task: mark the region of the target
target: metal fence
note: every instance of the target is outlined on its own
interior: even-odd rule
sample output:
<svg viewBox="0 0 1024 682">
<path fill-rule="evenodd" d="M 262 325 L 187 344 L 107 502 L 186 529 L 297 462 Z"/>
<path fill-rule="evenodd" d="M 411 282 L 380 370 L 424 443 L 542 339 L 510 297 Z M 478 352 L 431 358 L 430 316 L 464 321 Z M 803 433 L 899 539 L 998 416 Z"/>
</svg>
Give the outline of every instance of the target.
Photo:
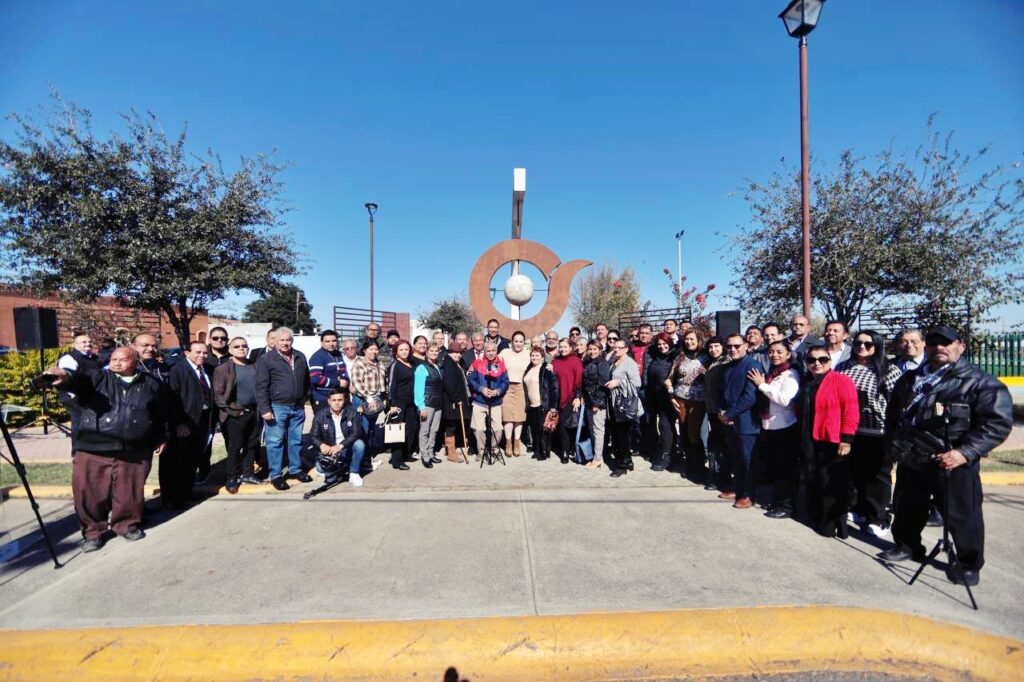
<svg viewBox="0 0 1024 682">
<path fill-rule="evenodd" d="M 656 331 L 661 329 L 665 319 L 675 319 L 677 323 L 692 322 L 692 309 L 688 307 L 679 307 L 677 308 L 651 309 L 639 310 L 621 314 L 618 321 L 620 333 L 626 334 L 630 328 L 637 327 L 643 324 L 650 324 Z"/>
<path fill-rule="evenodd" d="M 1024 376 L 1024 334 L 1018 333 L 994 334 L 987 335 L 978 333 L 971 340 L 972 361 L 984 370 L 996 376 Z"/>
<path fill-rule="evenodd" d="M 351 338 L 358 339 L 364 335 L 366 326 L 371 322 L 375 322 L 380 325 L 382 335 L 392 328 L 398 328 L 398 312 L 373 310 L 372 316 L 369 309 L 339 306 L 333 306 L 333 323 L 332 328 L 339 333 L 342 338 Z"/>
</svg>

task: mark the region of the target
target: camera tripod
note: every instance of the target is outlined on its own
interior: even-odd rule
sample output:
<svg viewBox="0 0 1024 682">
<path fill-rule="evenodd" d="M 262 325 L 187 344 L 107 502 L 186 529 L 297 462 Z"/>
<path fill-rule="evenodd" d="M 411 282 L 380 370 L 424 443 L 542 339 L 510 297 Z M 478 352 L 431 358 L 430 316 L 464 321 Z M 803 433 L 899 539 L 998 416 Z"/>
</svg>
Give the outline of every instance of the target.
<svg viewBox="0 0 1024 682">
<path fill-rule="evenodd" d="M 45 540 L 56 569 L 62 567 L 56 554 L 54 546 L 39 510 L 39 506 L 34 497 L 27 479 L 26 470 L 18 455 L 5 421 L 0 416 L 0 432 L 6 445 L 9 457 L 0 453 L 0 457 L 12 465 L 18 474 L 36 518 L 40 529 Z"/>
<path fill-rule="evenodd" d="M 487 413 L 485 419 L 485 445 L 484 452 L 480 453 L 480 469 L 485 463 L 492 464 L 499 460 L 503 465 L 507 465 L 503 452 L 498 448 L 492 446 L 494 436 L 492 426 L 492 398 L 486 398 L 487 406 Z"/>
<path fill-rule="evenodd" d="M 942 530 L 942 538 L 936 544 L 909 581 L 908 585 L 913 585 L 928 564 L 932 562 L 941 551 L 946 553 L 949 566 L 955 569 L 955 574 L 959 576 L 966 590 L 973 608 L 976 612 L 979 608 L 970 587 L 967 583 L 966 576 L 958 557 L 954 542 L 950 538 L 948 525 L 949 505 L 950 471 L 943 467 L 942 472 L 944 491 L 943 489 Z M 944 446 L 947 452 L 950 448 L 949 433 L 950 418 L 947 410 L 943 416 L 944 430 Z"/>
</svg>

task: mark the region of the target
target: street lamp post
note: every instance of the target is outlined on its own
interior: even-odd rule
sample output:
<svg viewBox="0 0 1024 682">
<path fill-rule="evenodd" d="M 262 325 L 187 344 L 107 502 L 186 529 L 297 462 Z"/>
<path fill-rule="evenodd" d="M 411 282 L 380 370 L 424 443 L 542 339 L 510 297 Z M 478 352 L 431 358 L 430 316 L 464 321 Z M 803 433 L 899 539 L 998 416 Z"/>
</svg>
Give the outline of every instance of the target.
<svg viewBox="0 0 1024 682">
<path fill-rule="evenodd" d="M 365 206 L 369 215 L 369 294 L 370 322 L 374 322 L 374 314 L 375 310 L 374 303 L 374 216 L 378 206 L 374 203 L 366 203 Z"/>
<path fill-rule="evenodd" d="M 681 248 L 681 240 L 685 233 L 685 230 L 681 230 L 674 235 L 677 241 L 677 271 L 679 291 L 679 296 L 677 296 L 677 307 L 679 307 L 679 303 L 682 291 L 683 283 L 682 267 Z"/>
<path fill-rule="evenodd" d="M 799 39 L 800 116 L 801 136 L 801 170 L 803 282 L 802 291 L 803 315 L 809 318 L 811 311 L 811 286 L 809 176 L 808 104 L 807 87 L 807 43 L 806 36 L 816 27 L 825 0 L 792 0 L 779 16 L 783 21 L 789 36 Z"/>
</svg>

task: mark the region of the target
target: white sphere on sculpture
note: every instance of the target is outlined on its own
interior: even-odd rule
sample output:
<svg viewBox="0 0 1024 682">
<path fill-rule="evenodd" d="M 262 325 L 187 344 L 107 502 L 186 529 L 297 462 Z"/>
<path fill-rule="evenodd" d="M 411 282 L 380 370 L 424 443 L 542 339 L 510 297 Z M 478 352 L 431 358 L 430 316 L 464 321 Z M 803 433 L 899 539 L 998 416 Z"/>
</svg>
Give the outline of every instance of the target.
<svg viewBox="0 0 1024 682">
<path fill-rule="evenodd" d="M 509 277 L 504 284 L 504 294 L 509 303 L 519 306 L 525 305 L 531 300 L 534 292 L 532 281 L 527 277 L 521 274 L 516 274 Z"/>
</svg>

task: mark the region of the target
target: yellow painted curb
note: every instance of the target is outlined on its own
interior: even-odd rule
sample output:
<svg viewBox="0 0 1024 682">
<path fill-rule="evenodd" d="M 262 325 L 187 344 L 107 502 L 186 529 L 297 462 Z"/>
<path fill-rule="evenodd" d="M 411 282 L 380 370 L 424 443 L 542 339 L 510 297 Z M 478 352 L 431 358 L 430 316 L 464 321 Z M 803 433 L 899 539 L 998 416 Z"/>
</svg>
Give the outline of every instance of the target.
<svg viewBox="0 0 1024 682">
<path fill-rule="evenodd" d="M 1005 472 L 982 472 L 980 476 L 983 486 L 1015 486 L 1024 485 L 1024 472 L 1014 472 L 1009 471 Z"/>
<path fill-rule="evenodd" d="M 332 621 L 258 625 L 154 627 L 0 632 L 0 679 L 90 682 L 122 679 L 197 680 L 441 680 L 448 668 L 455 667 L 460 677 L 479 682 L 499 680 L 630 680 L 823 671 L 874 672 L 948 680 L 1024 680 L 1024 643 L 916 616 L 875 610 L 826 607 L 772 607 L 762 608 L 388 622 Z"/>
<path fill-rule="evenodd" d="M 1006 377 L 1000 377 L 1000 381 L 1006 385 L 1011 387 L 1015 387 L 1024 386 L 1024 377 L 1018 376 L 1008 376 Z"/>
</svg>

